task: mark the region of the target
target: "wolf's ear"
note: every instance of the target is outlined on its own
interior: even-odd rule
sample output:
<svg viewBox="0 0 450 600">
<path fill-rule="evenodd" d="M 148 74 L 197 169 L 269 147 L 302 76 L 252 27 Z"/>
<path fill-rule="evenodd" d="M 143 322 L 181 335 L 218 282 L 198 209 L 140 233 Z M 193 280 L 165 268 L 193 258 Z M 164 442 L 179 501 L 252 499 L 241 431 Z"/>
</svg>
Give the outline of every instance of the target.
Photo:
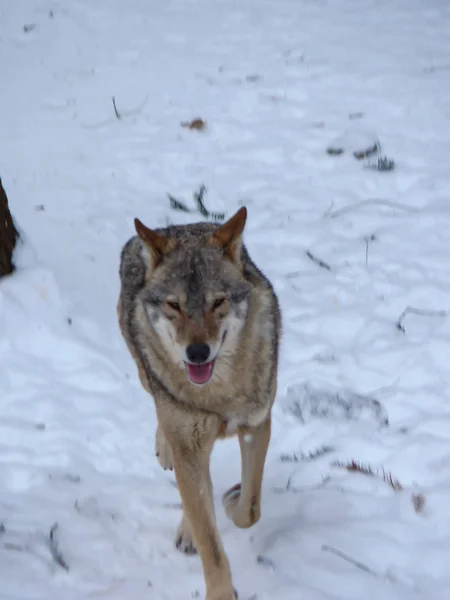
<svg viewBox="0 0 450 600">
<path fill-rule="evenodd" d="M 218 246 L 224 249 L 225 251 L 233 261 L 239 264 L 240 262 L 240 254 L 242 243 L 241 235 L 244 229 L 247 217 L 247 211 L 246 207 L 242 207 L 229 220 L 216 230 L 212 236 L 211 242 L 214 246 Z"/>
<path fill-rule="evenodd" d="M 152 267 L 155 268 L 161 261 L 164 255 L 169 253 L 174 247 L 172 240 L 157 233 L 151 229 L 147 228 L 139 219 L 135 218 L 134 222 L 136 231 L 141 240 L 143 241 L 150 254 L 152 261 Z"/>
</svg>

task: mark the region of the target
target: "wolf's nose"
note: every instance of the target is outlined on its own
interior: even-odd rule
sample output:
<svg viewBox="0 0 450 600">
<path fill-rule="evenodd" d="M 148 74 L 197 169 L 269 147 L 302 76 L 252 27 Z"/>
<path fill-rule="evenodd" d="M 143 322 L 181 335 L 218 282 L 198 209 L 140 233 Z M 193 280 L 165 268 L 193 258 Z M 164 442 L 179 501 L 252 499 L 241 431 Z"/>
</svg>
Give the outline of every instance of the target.
<svg viewBox="0 0 450 600">
<path fill-rule="evenodd" d="M 208 345 L 204 343 L 195 343 L 189 345 L 186 349 L 186 353 L 187 357 L 190 362 L 198 364 L 206 362 L 210 354 L 210 349 Z"/>
</svg>

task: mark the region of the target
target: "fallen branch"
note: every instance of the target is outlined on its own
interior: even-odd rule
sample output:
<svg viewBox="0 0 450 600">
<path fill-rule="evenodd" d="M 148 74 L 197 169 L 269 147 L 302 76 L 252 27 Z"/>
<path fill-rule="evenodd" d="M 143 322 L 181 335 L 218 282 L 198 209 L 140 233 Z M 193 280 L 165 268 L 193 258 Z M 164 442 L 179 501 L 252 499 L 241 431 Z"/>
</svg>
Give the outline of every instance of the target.
<svg viewBox="0 0 450 600">
<path fill-rule="evenodd" d="M 357 568 L 375 577 L 380 577 L 379 573 L 372 569 L 368 566 L 361 562 L 352 558 L 341 551 L 331 546 L 327 545 L 322 545 L 322 551 L 328 552 L 334 554 L 348 562 Z"/>
<path fill-rule="evenodd" d="M 308 250 L 306 252 L 306 256 L 320 267 L 325 269 L 329 271 L 331 271 L 331 266 L 327 263 L 314 255 Z"/>
<path fill-rule="evenodd" d="M 59 549 L 56 539 L 56 532 L 58 528 L 58 524 L 56 523 L 50 528 L 49 539 L 49 547 L 52 557 L 56 563 L 64 569 L 64 570 L 69 571 L 69 568 L 62 554 Z"/>
<path fill-rule="evenodd" d="M 400 210 L 407 212 L 414 213 L 419 212 L 418 208 L 413 207 L 400 203 L 392 201 L 381 199 L 369 199 L 347 206 L 346 206 L 331 212 L 327 211 L 328 212 L 324 215 L 329 218 L 336 218 L 350 212 L 355 211 L 368 206 L 382 206 L 395 209 Z"/>
<path fill-rule="evenodd" d="M 374 471 L 370 465 L 364 465 L 353 460 L 347 463 L 343 463 L 340 461 L 335 461 L 331 464 L 334 467 L 346 469 L 347 471 L 360 473 L 370 477 L 375 477 L 381 479 L 386 483 L 391 486 L 394 491 L 402 491 L 403 487 L 399 481 L 400 480 L 395 479 L 390 472 L 386 472 L 383 467 L 381 470 L 381 474 L 378 470 Z"/>
<path fill-rule="evenodd" d="M 396 328 L 405 333 L 405 329 L 402 322 L 408 314 L 414 314 L 419 316 L 432 317 L 443 317 L 447 316 L 448 312 L 447 310 L 436 310 L 420 309 L 412 307 L 407 307 L 401 314 L 396 323 Z"/>
</svg>

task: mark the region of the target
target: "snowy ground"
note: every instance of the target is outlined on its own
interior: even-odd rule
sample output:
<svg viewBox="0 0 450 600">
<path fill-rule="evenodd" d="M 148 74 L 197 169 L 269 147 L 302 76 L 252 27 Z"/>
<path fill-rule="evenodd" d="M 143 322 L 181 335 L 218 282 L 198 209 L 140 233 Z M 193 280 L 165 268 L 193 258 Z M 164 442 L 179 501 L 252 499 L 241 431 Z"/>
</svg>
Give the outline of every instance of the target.
<svg viewBox="0 0 450 600">
<path fill-rule="evenodd" d="M 219 444 L 212 460 L 219 524 L 241 598 L 264 600 L 444 600 L 450 598 L 450 379 L 450 317 L 407 315 L 403 333 L 395 324 L 407 305 L 434 311 L 450 309 L 450 191 L 448 169 L 450 150 L 450 5 L 442 0 L 195 0 L 95 0 L 23 0 L 0 5 L 0 173 L 25 244 L 17 252 L 18 273 L 0 283 L 0 524 L 0 600 L 83 600 L 88 598 L 178 600 L 204 597 L 200 559 L 184 557 L 174 549 L 172 537 L 181 511 L 172 475 L 162 472 L 153 456 L 154 416 L 152 402 L 137 382 L 136 370 L 119 335 L 115 312 L 119 249 L 132 233 L 135 215 L 151 226 L 197 219 L 169 208 L 167 191 L 188 202 L 201 182 L 208 186 L 207 206 L 230 215 L 244 202 L 250 211 L 245 240 L 253 256 L 274 281 L 283 309 L 285 326 L 274 434 L 267 462 L 262 519 L 253 530 L 239 531 L 226 520 L 218 498 L 238 478 L 238 446 L 232 441 Z M 325 150 L 341 135 L 348 141 L 374 133 L 397 169 L 380 173 L 350 154 L 328 155 Z M 399 492 L 380 479 L 332 466 L 332 462 L 355 460 L 389 472 L 403 485 Z M 371 198 L 388 200 L 404 207 L 366 205 L 343 214 L 332 212 Z M 188 131 L 179 124 L 198 116 L 209 122 L 205 132 Z M 48 539 L 54 523 L 53 536 L 69 571 L 52 559 Z M 382 406 L 358 404 L 350 393 L 376 398 Z M 327 546 L 365 564 L 370 573 L 329 551 Z M 324 445 L 331 450 L 313 460 L 301 460 Z M 330 271 L 307 257 L 306 250 L 329 265 Z M 415 510 L 413 494 L 426 501 Z M 122 119 L 114 117 L 112 95 Z"/>
</svg>

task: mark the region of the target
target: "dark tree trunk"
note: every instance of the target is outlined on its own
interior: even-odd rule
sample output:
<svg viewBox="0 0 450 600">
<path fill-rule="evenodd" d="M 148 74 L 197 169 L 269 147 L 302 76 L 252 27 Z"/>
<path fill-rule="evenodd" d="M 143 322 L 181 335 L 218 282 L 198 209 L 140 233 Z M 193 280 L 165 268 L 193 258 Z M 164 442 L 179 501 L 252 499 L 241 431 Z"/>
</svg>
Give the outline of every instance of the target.
<svg viewBox="0 0 450 600">
<path fill-rule="evenodd" d="M 12 260 L 12 256 L 18 236 L 9 209 L 7 197 L 0 178 L 0 276 L 12 274 L 14 267 Z"/>
</svg>

